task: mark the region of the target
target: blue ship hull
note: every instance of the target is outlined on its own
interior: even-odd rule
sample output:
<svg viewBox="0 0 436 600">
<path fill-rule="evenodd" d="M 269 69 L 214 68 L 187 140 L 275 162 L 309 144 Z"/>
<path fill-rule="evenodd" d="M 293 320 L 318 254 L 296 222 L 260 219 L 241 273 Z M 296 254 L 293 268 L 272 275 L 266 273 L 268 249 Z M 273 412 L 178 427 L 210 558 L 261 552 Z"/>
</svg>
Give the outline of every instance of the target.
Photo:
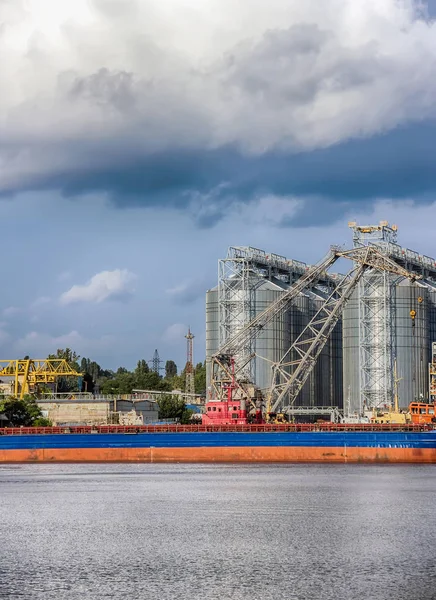
<svg viewBox="0 0 436 600">
<path fill-rule="evenodd" d="M 112 462 L 133 461 L 156 462 L 313 462 L 411 462 L 436 463 L 436 430 L 418 432 L 392 431 L 350 432 L 264 432 L 260 433 L 228 432 L 125 433 L 14 435 L 0 435 L 0 462 Z"/>
</svg>

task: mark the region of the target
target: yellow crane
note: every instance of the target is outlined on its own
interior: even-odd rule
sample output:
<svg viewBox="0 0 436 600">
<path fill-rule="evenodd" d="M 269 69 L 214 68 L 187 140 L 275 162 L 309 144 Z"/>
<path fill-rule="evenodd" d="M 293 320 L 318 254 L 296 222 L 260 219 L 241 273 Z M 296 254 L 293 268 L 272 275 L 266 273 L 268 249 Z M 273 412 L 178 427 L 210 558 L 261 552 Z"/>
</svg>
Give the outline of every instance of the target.
<svg viewBox="0 0 436 600">
<path fill-rule="evenodd" d="M 0 379 L 9 378 L 13 378 L 11 385 L 11 393 L 18 398 L 23 399 L 24 395 L 35 392 L 39 384 L 48 384 L 56 382 L 57 378 L 62 377 L 81 377 L 82 373 L 78 372 L 68 364 L 67 360 L 56 358 L 48 359 L 0 360 Z"/>
</svg>

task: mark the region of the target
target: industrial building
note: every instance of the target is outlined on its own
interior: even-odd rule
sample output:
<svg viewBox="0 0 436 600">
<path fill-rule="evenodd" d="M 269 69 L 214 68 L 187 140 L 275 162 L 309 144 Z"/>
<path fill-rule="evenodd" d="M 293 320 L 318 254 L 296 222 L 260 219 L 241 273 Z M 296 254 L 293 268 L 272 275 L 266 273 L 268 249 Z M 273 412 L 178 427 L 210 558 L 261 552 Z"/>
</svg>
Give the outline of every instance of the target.
<svg viewBox="0 0 436 600">
<path fill-rule="evenodd" d="M 429 399 L 429 367 L 432 344 L 436 339 L 436 260 L 402 247 L 397 242 L 397 228 L 381 221 L 379 225 L 361 226 L 351 222 L 354 248 L 373 244 L 397 264 L 420 277 L 418 281 L 412 282 L 404 277 L 371 269 L 367 270 L 345 306 L 342 315 L 328 339 L 309 377 L 298 396 L 295 405 L 302 407 L 338 407 L 351 413 L 392 404 L 395 390 L 399 390 L 400 406 L 406 408 L 411 400 Z M 218 286 L 206 292 L 206 350 L 208 387 L 211 381 L 211 357 L 234 335 L 291 287 L 310 268 L 307 264 L 255 248 L 229 247 L 227 256 L 218 263 Z M 234 357 L 245 379 L 252 382 L 265 393 L 271 385 L 272 367 L 277 364 L 344 276 L 325 272 L 301 293 Z"/>
<path fill-rule="evenodd" d="M 309 268 L 307 264 L 249 247 L 230 247 L 226 258 L 219 261 L 219 285 L 206 293 L 206 336 L 207 380 L 210 383 L 210 357 L 234 334 L 287 290 Z M 246 377 L 264 391 L 269 388 L 271 377 L 271 367 L 285 355 L 292 342 L 301 332 L 340 280 L 340 275 L 324 273 L 305 294 L 301 294 L 288 310 L 277 316 L 253 342 L 236 358 L 242 365 L 252 353 L 256 353 L 256 358 L 247 364 Z M 338 405 L 342 398 L 342 326 L 339 322 L 322 352 L 316 365 L 301 393 L 298 402 L 301 406 L 325 406 Z"/>
<path fill-rule="evenodd" d="M 379 226 L 362 226 L 352 223 L 354 245 L 375 244 L 397 263 L 422 278 L 413 283 L 406 279 L 386 273 L 367 272 L 343 312 L 343 341 L 344 397 L 352 412 L 357 412 L 365 407 L 391 405 L 395 387 L 394 372 L 397 371 L 400 408 L 407 408 L 409 402 L 416 400 L 429 401 L 429 364 L 432 360 L 431 349 L 436 337 L 436 260 L 397 244 L 397 228 L 382 221 Z"/>
<path fill-rule="evenodd" d="M 125 395 L 118 397 L 113 397 L 84 394 L 76 394 L 71 397 L 38 399 L 38 404 L 44 416 L 51 420 L 54 426 L 93 425 L 103 425 L 111 423 L 130 424 L 150 424 L 158 421 L 158 406 L 156 401 L 134 395 Z"/>
</svg>

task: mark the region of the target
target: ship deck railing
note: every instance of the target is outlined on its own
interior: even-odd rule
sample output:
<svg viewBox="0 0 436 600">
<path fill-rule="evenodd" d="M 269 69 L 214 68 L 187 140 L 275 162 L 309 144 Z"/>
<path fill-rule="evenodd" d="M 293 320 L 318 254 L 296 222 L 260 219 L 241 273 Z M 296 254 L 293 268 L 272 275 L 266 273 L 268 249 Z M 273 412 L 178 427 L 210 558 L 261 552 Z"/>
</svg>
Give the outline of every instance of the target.
<svg viewBox="0 0 436 600">
<path fill-rule="evenodd" d="M 226 425 L 191 425 L 173 424 L 151 425 L 88 425 L 44 427 L 8 427 L 0 428 L 0 436 L 21 435 L 101 434 L 129 434 L 152 433 L 182 433 L 231 432 L 238 433 L 304 432 L 418 432 L 435 430 L 436 426 L 432 424 L 383 424 L 361 423 L 355 424 L 329 423 L 296 423 L 274 424 Z"/>
</svg>

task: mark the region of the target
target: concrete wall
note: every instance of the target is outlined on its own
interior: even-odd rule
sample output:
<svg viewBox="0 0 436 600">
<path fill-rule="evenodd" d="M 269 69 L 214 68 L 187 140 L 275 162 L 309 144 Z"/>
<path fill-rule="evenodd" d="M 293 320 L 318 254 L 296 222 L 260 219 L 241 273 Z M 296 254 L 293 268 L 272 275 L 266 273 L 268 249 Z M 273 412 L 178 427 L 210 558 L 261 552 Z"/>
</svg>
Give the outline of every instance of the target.
<svg viewBox="0 0 436 600">
<path fill-rule="evenodd" d="M 139 400 L 135 401 L 131 400 L 112 400 L 104 401 L 100 400 L 98 401 L 83 401 L 57 402 L 41 401 L 38 403 L 44 415 L 52 421 L 53 425 L 62 424 L 80 424 L 93 425 L 106 424 L 110 422 L 110 418 L 114 412 L 121 412 L 126 413 L 134 409 L 138 414 L 142 415 L 144 424 L 151 423 L 158 420 L 158 415 L 157 404 L 148 400 Z"/>
<path fill-rule="evenodd" d="M 110 412 L 110 402 L 103 402 L 98 402 L 41 402 L 38 403 L 44 415 L 52 421 L 53 425 L 64 424 L 85 424 L 90 425 L 107 424 Z"/>
<path fill-rule="evenodd" d="M 133 408 L 137 413 L 142 415 L 144 424 L 155 422 L 158 420 L 158 408 L 157 403 L 147 400 L 118 400 L 115 407 L 113 400 L 111 403 L 111 410 L 113 411 L 130 412 Z"/>
</svg>

